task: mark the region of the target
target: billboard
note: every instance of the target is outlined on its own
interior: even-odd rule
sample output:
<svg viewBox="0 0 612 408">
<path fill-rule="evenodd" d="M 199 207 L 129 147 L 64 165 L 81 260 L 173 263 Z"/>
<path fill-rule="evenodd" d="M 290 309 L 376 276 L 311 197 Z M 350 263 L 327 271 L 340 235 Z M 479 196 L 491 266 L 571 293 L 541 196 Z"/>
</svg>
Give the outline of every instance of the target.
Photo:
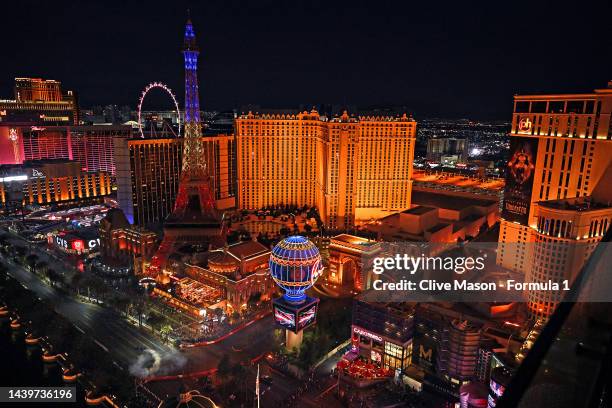
<svg viewBox="0 0 612 408">
<path fill-rule="evenodd" d="M 287 329 L 294 331 L 296 327 L 295 316 L 294 312 L 288 309 L 286 309 L 276 304 L 274 306 L 274 317 L 277 323 L 281 326 Z"/>
<path fill-rule="evenodd" d="M 510 155 L 507 163 L 506 170 L 504 197 L 502 209 L 502 218 L 508 221 L 520 223 L 524 225 L 528 225 L 529 212 L 535 171 L 535 165 L 537 154 L 538 142 L 538 138 L 518 137 L 511 137 L 510 146 Z"/>
<path fill-rule="evenodd" d="M 317 305 L 316 303 L 298 312 L 297 319 L 297 330 L 303 329 L 311 325 L 315 322 L 316 318 L 316 313 Z"/>
<path fill-rule="evenodd" d="M 319 299 L 315 298 L 307 297 L 303 303 L 295 304 L 289 303 L 283 298 L 278 298 L 273 300 L 273 305 L 274 319 L 279 326 L 296 333 L 310 326 L 316 322 L 316 316 Z"/>
</svg>

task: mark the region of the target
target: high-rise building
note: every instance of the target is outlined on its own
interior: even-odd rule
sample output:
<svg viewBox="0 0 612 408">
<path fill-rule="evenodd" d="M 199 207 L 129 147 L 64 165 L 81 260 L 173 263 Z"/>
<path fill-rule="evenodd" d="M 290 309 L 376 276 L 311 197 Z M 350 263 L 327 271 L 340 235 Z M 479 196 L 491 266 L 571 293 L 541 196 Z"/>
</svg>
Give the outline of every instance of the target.
<svg viewBox="0 0 612 408">
<path fill-rule="evenodd" d="M 182 168 L 183 148 L 183 139 L 167 138 L 165 139 L 125 139 L 117 140 L 115 146 L 117 193 L 118 203 L 130 222 L 142 226 L 160 225 L 171 212 L 178 193 L 179 176 Z M 235 143 L 233 135 L 216 135 L 202 137 L 203 148 L 210 171 L 216 205 L 221 210 L 236 207 L 236 182 Z"/>
<path fill-rule="evenodd" d="M 13 121 L 33 121 L 38 125 L 66 125 L 79 123 L 79 112 L 76 94 L 72 91 L 63 92 L 59 81 L 36 78 L 15 78 L 15 85 L 14 90 L 15 100 L 0 100 L 0 122 L 8 120 Z"/>
<path fill-rule="evenodd" d="M 162 222 L 172 210 L 176 197 L 182 160 L 182 145 L 179 139 L 125 139 L 115 144 L 115 148 L 117 188 L 117 201 L 130 223 L 141 226 L 147 226 Z"/>
<path fill-rule="evenodd" d="M 104 171 L 114 176 L 115 172 L 114 145 L 116 140 L 120 138 L 130 138 L 132 133 L 130 126 L 34 126 L 30 123 L 11 123 L 0 123 L 0 164 L 19 164 L 29 160 L 60 159 L 77 160 L 84 171 Z"/>
<path fill-rule="evenodd" d="M 498 264 L 512 270 L 524 272 L 527 280 L 542 281 L 572 279 L 585 261 L 573 263 L 570 254 L 557 254 L 552 241 L 563 241 L 568 251 L 584 250 L 579 240 L 600 239 L 603 233 L 588 232 L 591 221 L 601 220 L 602 229 L 608 215 L 602 213 L 602 206 L 609 205 L 604 196 L 593 197 L 593 191 L 598 184 L 603 183 L 602 188 L 609 190 L 609 181 L 604 176 L 612 163 L 612 82 L 607 89 L 596 89 L 593 93 L 550 95 L 519 95 L 514 97 L 514 110 L 510 138 L 510 157 L 508 161 L 497 260 Z M 542 298 L 543 293 L 527 293 L 531 313 L 535 317 L 546 317 L 553 311 L 558 299 Z M 550 265 L 551 258 L 555 260 L 555 265 Z"/>
<path fill-rule="evenodd" d="M 480 345 L 481 333 L 480 329 L 474 324 L 466 320 L 456 319 L 447 324 L 441 333 L 438 353 L 436 362 L 438 373 L 452 383 L 459 384 L 473 380 L 477 377 L 478 350 Z"/>
<path fill-rule="evenodd" d="M 467 161 L 468 155 L 467 139 L 449 138 L 441 138 L 433 137 L 427 140 L 427 159 L 438 162 L 443 162 L 445 157 L 452 157 L 455 162 L 463 162 Z"/>
<path fill-rule="evenodd" d="M 416 122 L 405 115 L 394 117 L 350 116 L 346 111 L 340 116 L 330 118 L 321 115 L 314 109 L 310 112 L 275 114 L 255 114 L 251 112 L 238 116 L 235 122 L 237 150 L 239 207 L 249 209 L 288 204 L 301 205 L 316 205 L 324 222 L 331 228 L 346 228 L 354 225 L 356 221 L 378 218 L 410 207 L 412 165 L 416 132 Z"/>
</svg>

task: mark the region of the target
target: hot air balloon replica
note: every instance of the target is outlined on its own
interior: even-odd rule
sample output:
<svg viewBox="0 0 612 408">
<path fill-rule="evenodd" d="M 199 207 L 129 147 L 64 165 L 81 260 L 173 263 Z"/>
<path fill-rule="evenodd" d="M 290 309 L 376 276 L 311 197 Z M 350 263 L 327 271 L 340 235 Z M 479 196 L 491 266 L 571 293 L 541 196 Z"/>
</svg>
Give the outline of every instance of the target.
<svg viewBox="0 0 612 408">
<path fill-rule="evenodd" d="M 287 349 L 299 348 L 303 338 L 303 330 L 316 322 L 316 316 L 319 299 L 305 295 L 306 290 L 312 287 L 323 271 L 319 250 L 313 243 L 303 236 L 290 236 L 279 242 L 272 250 L 269 262 L 270 273 L 275 282 L 285 292 L 283 296 L 273 300 L 273 305 L 275 321 L 286 331 L 286 345 Z"/>
</svg>

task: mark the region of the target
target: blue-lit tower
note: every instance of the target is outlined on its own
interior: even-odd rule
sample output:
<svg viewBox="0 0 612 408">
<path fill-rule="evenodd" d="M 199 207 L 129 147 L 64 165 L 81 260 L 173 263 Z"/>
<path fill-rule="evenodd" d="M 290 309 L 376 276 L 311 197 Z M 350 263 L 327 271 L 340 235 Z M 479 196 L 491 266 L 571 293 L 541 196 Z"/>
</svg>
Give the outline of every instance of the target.
<svg viewBox="0 0 612 408">
<path fill-rule="evenodd" d="M 303 335 L 303 330 L 316 322 L 316 316 L 319 299 L 307 296 L 305 291 L 313 286 L 323 270 L 319 250 L 313 243 L 303 236 L 290 236 L 278 243 L 272 250 L 269 262 L 270 273 L 276 284 L 285 291 L 284 296 L 273 300 L 274 316 L 277 324 L 286 329 L 286 345 L 287 349 L 299 348 Z"/>
<path fill-rule="evenodd" d="M 211 178 L 208 171 L 202 138 L 198 82 L 197 73 L 199 50 L 193 25 L 189 18 L 185 26 L 182 51 L 184 58 L 185 86 L 184 129 L 182 167 L 177 196 L 173 211 L 164 221 L 164 236 L 147 272 L 151 276 L 157 276 L 159 282 L 168 282 L 168 275 L 173 273 L 172 268 L 167 268 L 167 261 L 170 255 L 177 252 L 181 248 L 189 248 L 189 254 L 193 256 L 196 252 L 208 250 L 209 246 L 221 247 L 225 244 L 223 223 L 217 211 L 213 193 Z"/>
</svg>

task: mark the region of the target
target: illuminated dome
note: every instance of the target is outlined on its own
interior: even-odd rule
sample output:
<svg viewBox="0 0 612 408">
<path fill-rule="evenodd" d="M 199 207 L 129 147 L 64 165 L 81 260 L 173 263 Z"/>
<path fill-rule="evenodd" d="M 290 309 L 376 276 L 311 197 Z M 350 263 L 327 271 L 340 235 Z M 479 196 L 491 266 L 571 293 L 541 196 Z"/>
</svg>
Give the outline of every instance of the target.
<svg viewBox="0 0 612 408">
<path fill-rule="evenodd" d="M 208 268 L 212 271 L 217 273 L 226 274 L 230 274 L 236 271 L 239 266 L 239 262 L 231 255 L 225 251 L 215 253 L 215 254 L 209 257 L 208 262 Z"/>
<path fill-rule="evenodd" d="M 158 408 L 219 408 L 210 398 L 205 396 L 194 390 L 191 391 L 181 392 L 178 396 L 170 398 L 164 401 L 159 404 Z"/>
<path fill-rule="evenodd" d="M 323 271 L 320 254 L 318 249 L 313 243 L 303 236 L 290 236 L 278 243 L 272 250 L 269 263 L 270 272 L 274 280 L 285 292 L 284 298 L 288 301 L 294 303 L 298 303 L 304 300 L 306 296 L 304 292 L 312 286 Z"/>
</svg>

